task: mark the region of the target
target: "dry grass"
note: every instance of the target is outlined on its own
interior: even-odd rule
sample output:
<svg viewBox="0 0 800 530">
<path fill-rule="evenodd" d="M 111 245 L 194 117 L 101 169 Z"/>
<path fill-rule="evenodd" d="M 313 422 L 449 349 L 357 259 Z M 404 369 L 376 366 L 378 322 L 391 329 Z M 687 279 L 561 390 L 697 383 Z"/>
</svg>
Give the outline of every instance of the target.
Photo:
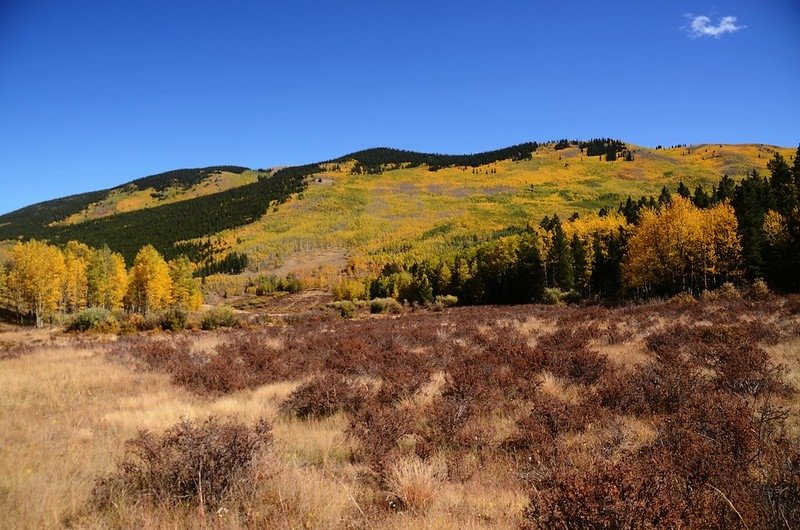
<svg viewBox="0 0 800 530">
<path fill-rule="evenodd" d="M 402 503 L 402 507 L 411 511 L 416 514 L 424 513 L 433 502 L 447 473 L 446 466 L 442 461 L 435 459 L 424 461 L 415 456 L 399 458 L 389 466 L 387 483 L 389 491 Z"/>
<path fill-rule="evenodd" d="M 576 403 L 580 400 L 581 389 L 575 385 L 571 385 L 562 379 L 556 376 L 551 371 L 544 371 L 541 375 L 541 381 L 539 385 L 539 390 L 544 393 L 562 401 L 570 403 Z"/>
</svg>

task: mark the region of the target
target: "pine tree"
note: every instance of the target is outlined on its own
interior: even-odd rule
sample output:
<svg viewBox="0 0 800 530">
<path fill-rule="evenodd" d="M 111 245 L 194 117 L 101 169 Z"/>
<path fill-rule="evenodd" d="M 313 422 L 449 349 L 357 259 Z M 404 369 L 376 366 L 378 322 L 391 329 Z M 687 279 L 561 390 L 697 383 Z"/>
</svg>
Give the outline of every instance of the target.
<svg viewBox="0 0 800 530">
<path fill-rule="evenodd" d="M 768 271 L 765 265 L 764 256 L 765 247 L 764 234 L 762 229 L 765 215 L 769 210 L 774 208 L 774 201 L 769 183 L 760 177 L 757 171 L 753 170 L 750 176 L 740 182 L 736 189 L 732 203 L 734 207 L 742 240 L 742 256 L 744 269 L 750 280 L 768 276 Z"/>
<path fill-rule="evenodd" d="M 680 181 L 676 191 L 678 195 L 684 198 L 688 199 L 691 197 L 691 193 L 689 189 L 684 183 L 683 181 Z"/>
<path fill-rule="evenodd" d="M 711 205 L 711 198 L 705 191 L 702 184 L 698 184 L 695 190 L 692 200 L 695 206 L 702 209 L 707 208 Z"/>
<path fill-rule="evenodd" d="M 767 165 L 771 173 L 770 183 L 778 210 L 781 214 L 787 217 L 791 217 L 795 206 L 797 205 L 797 190 L 794 183 L 794 177 L 791 169 L 783 157 L 779 153 L 775 153 L 774 157 Z"/>
<path fill-rule="evenodd" d="M 544 267 L 536 233 L 532 230 L 528 230 L 522 237 L 516 255 L 516 262 L 511 289 L 515 296 L 512 302 L 521 303 L 539 302 L 543 296 L 545 285 L 545 276 Z"/>
<path fill-rule="evenodd" d="M 671 195 L 668 189 L 667 189 L 665 185 L 662 189 L 658 198 L 658 203 L 660 207 L 668 204 L 671 200 Z"/>
<path fill-rule="evenodd" d="M 714 198 L 716 202 L 723 202 L 727 200 L 731 200 L 733 198 L 736 185 L 734 181 L 726 173 L 720 181 L 715 193 Z"/>
<path fill-rule="evenodd" d="M 555 215 L 553 226 L 553 241 L 551 250 L 550 261 L 552 265 L 553 284 L 563 290 L 568 291 L 574 289 L 575 285 L 574 268 L 574 260 L 570 246 L 562 226 L 559 218 Z"/>
<path fill-rule="evenodd" d="M 579 291 L 584 295 L 588 293 L 590 282 L 590 276 L 591 270 L 586 248 L 581 240 L 575 232 L 572 238 L 570 246 L 574 262 L 574 271 L 575 283 Z"/>
</svg>

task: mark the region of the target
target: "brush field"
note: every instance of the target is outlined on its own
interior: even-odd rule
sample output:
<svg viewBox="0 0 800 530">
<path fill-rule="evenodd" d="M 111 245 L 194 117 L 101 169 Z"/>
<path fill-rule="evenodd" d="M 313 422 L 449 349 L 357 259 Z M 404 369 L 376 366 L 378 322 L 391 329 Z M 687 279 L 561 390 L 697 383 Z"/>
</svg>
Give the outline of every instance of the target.
<svg viewBox="0 0 800 530">
<path fill-rule="evenodd" d="M 317 309 L 244 330 L 119 336 L 78 336 L 6 327 L 0 335 L 0 528 L 558 528 L 797 528 L 800 523 L 800 298 L 769 297 L 760 300 L 668 301 L 619 308 L 528 306 L 458 308 L 342 319 L 331 310 Z"/>
</svg>

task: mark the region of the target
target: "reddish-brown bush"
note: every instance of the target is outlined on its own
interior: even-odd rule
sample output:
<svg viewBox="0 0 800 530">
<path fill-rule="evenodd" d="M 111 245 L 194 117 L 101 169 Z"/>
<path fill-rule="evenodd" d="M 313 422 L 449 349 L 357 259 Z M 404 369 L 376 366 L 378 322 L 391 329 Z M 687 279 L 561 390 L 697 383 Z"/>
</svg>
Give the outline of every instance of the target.
<svg viewBox="0 0 800 530">
<path fill-rule="evenodd" d="M 695 395 L 707 392 L 711 387 L 707 380 L 696 370 L 686 363 L 676 362 L 670 365 L 661 363 L 639 367 L 632 372 L 624 373 L 612 372 L 605 377 L 597 390 L 597 396 L 601 405 L 616 411 L 638 415 L 672 413 L 676 412 Z"/>
<path fill-rule="evenodd" d="M 282 411 L 300 418 L 317 417 L 326 417 L 341 411 L 351 413 L 358 410 L 371 389 L 365 386 L 353 383 L 338 374 L 317 375 L 293 391 L 290 395 L 281 405 Z"/>
<path fill-rule="evenodd" d="M 270 425 L 262 421 L 252 428 L 234 421 L 222 422 L 213 417 L 200 422 L 184 420 L 170 428 L 162 436 L 145 431 L 127 442 L 127 456 L 119 465 L 116 473 L 98 483 L 95 489 L 95 500 L 102 505 L 112 501 L 115 494 L 122 492 L 159 503 L 186 502 L 199 502 L 206 506 L 219 503 L 232 485 L 246 474 L 257 455 L 271 443 Z"/>
</svg>

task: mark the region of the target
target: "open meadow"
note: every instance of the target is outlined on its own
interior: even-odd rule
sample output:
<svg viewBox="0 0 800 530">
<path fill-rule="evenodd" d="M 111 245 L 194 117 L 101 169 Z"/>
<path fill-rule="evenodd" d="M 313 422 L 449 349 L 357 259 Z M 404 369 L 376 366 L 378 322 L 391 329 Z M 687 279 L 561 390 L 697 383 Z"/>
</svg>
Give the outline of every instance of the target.
<svg viewBox="0 0 800 530">
<path fill-rule="evenodd" d="M 767 295 L 759 299 L 738 298 L 696 301 L 685 297 L 617 308 L 537 305 L 467 307 L 342 318 L 331 309 L 317 309 L 243 329 L 119 335 L 68 335 L 57 329 L 36 330 L 5 326 L 0 336 L 0 527 L 5 528 L 593 528 L 796 528 L 800 526 L 800 299 Z"/>
</svg>

